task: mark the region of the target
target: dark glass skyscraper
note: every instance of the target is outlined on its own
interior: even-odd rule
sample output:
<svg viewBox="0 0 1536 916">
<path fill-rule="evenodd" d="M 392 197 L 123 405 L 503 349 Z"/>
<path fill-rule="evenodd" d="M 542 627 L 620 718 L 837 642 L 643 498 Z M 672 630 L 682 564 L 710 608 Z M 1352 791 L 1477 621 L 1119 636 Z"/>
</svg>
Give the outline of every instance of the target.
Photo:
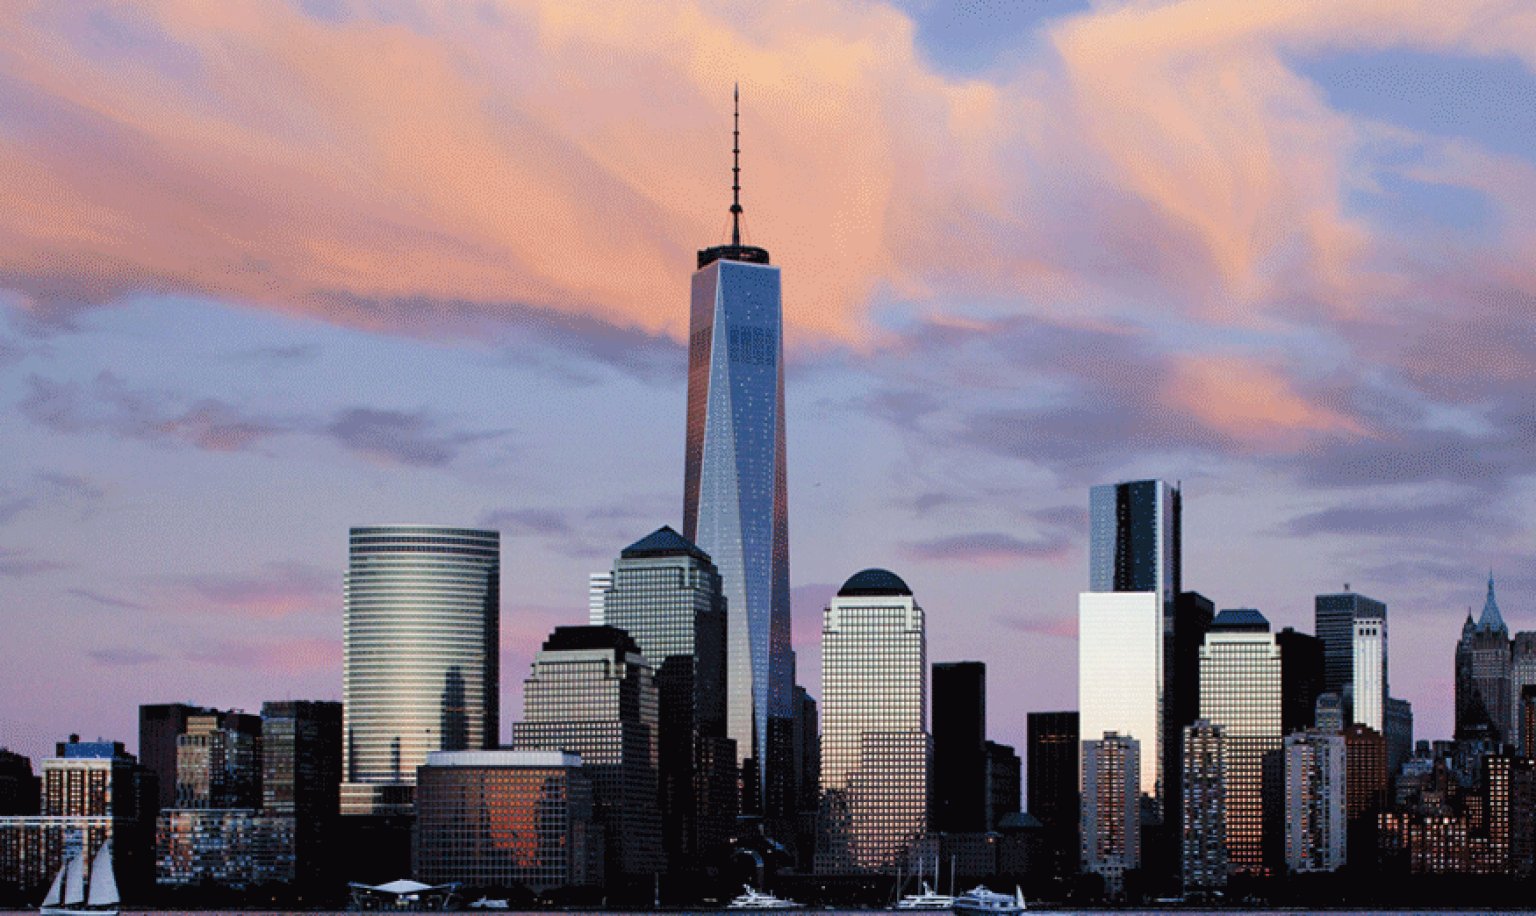
<svg viewBox="0 0 1536 916">
<path fill-rule="evenodd" d="M 736 741 L 738 757 L 756 759 L 756 791 L 744 795 L 771 800 L 780 781 L 770 770 L 778 761 L 793 766 L 794 666 L 790 635 L 782 318 L 779 272 L 765 249 L 740 244 L 739 168 L 735 170 L 732 243 L 701 250 L 692 280 L 683 534 L 712 557 L 722 578 L 727 604 L 727 736 Z M 784 749 L 770 744 L 770 734 L 781 737 Z"/>
<path fill-rule="evenodd" d="M 1386 618 L 1386 606 L 1382 602 L 1351 592 L 1315 596 L 1315 633 L 1323 643 L 1324 663 L 1324 690 L 1344 696 L 1353 678 L 1354 652 L 1354 622 L 1357 617 Z"/>
<path fill-rule="evenodd" d="M 1073 711 L 1032 712 L 1027 715 L 1027 810 L 1045 827 L 1050 864 L 1048 872 L 1059 875 L 1075 872 L 1078 861 L 1079 800 L 1078 795 L 1080 741 L 1078 712 Z"/>
<path fill-rule="evenodd" d="M 932 829 L 942 833 L 979 832 L 987 829 L 986 738 L 985 663 L 971 661 L 933 664 L 932 698 L 934 758 L 933 767 L 934 779 Z"/>
</svg>

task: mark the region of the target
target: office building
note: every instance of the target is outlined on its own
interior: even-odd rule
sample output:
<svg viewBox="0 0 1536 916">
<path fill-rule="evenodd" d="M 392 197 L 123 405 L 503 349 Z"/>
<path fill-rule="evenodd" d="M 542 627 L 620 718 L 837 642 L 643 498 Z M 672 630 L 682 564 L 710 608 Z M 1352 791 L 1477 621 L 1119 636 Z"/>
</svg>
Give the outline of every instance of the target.
<svg viewBox="0 0 1536 916">
<path fill-rule="evenodd" d="M 1286 734 L 1310 728 L 1317 724 L 1316 719 L 1317 700 L 1323 691 L 1324 675 L 1324 653 L 1322 641 L 1316 637 L 1287 627 L 1275 635 L 1281 651 L 1282 667 L 1282 733 Z"/>
<path fill-rule="evenodd" d="M 1456 677 L 1455 688 L 1455 735 L 1457 739 L 1473 740 L 1485 737 L 1497 747 L 1510 741 L 1514 730 L 1511 703 L 1512 658 L 1509 635 L 1496 601 L 1493 578 L 1490 573 L 1485 603 L 1481 615 L 1475 625 L 1469 610 L 1455 654 Z"/>
<path fill-rule="evenodd" d="M 1285 857 L 1287 870 L 1292 874 L 1337 871 L 1346 862 L 1346 768 L 1345 741 L 1342 736 L 1303 730 L 1284 737 L 1285 823 Z"/>
<path fill-rule="evenodd" d="M 1323 642 L 1324 662 L 1324 690 L 1338 694 L 1342 699 L 1348 696 L 1347 689 L 1352 682 L 1354 663 L 1354 622 L 1356 618 L 1385 619 L 1387 610 L 1384 603 L 1350 591 L 1346 585 L 1346 592 L 1317 595 L 1314 602 L 1316 636 Z"/>
<path fill-rule="evenodd" d="M 1325 692 L 1318 695 L 1315 706 L 1315 726 L 1318 730 L 1329 733 L 1339 733 L 1346 726 L 1343 701 L 1339 694 L 1329 692 Z"/>
<path fill-rule="evenodd" d="M 1181 875 L 1185 894 L 1210 893 L 1226 886 L 1227 878 L 1225 781 L 1227 771 L 1225 734 L 1221 726 L 1200 718 L 1184 728 L 1182 743 Z"/>
<path fill-rule="evenodd" d="M 237 711 L 188 716 L 186 731 L 177 738 L 177 750 L 175 807 L 185 809 L 232 808 L 254 808 L 260 806 L 262 789 L 261 722 L 260 717 Z"/>
<path fill-rule="evenodd" d="M 1139 769 L 1140 792 L 1152 801 L 1161 794 L 1155 761 L 1160 759 L 1162 742 L 1163 620 L 1159 598 L 1156 592 L 1088 593 L 1079 595 L 1078 684 L 1080 727 L 1085 741 L 1108 732 L 1137 740 L 1148 765 Z"/>
<path fill-rule="evenodd" d="M 526 887 L 536 893 L 564 887 L 601 884 L 603 880 L 602 830 L 594 819 L 593 792 L 580 755 L 555 751 L 483 750 L 433 753 L 418 771 L 416 840 L 413 871 L 420 880 L 433 884 L 457 883 L 478 888 Z"/>
<path fill-rule="evenodd" d="M 1512 726 L 1510 744 L 1518 748 L 1536 745 L 1536 733 L 1529 733 L 1524 715 L 1523 698 L 1527 687 L 1536 687 L 1536 632 L 1522 631 L 1514 634 L 1511 646 L 1510 695 Z M 1528 752 L 1522 751 L 1523 756 L 1533 756 Z"/>
<path fill-rule="evenodd" d="M 296 847 L 294 817 L 269 815 L 249 807 L 236 808 L 179 808 L 163 810 L 158 818 L 156 844 L 156 884 L 168 887 L 188 887 L 212 884 L 235 890 L 279 883 L 291 883 L 296 878 Z"/>
<path fill-rule="evenodd" d="M 983 662 L 936 663 L 932 666 L 933 686 L 932 704 L 934 757 L 933 762 L 934 787 L 932 830 L 945 833 L 972 832 L 988 829 L 987 785 L 983 777 L 986 767 L 986 668 Z"/>
<path fill-rule="evenodd" d="M 336 702 L 316 701 L 275 701 L 262 704 L 262 811 L 266 816 L 292 818 L 294 874 L 297 879 L 314 881 L 320 879 L 327 866 L 326 846 L 339 805 L 342 764 L 342 705 Z"/>
<path fill-rule="evenodd" d="M 653 670 L 633 639 L 624 631 L 612 626 L 558 626 L 536 655 L 524 687 L 524 716 L 513 728 L 513 749 L 557 751 L 579 754 L 593 791 L 594 817 L 604 830 L 606 851 L 603 871 L 610 878 L 651 875 L 666 869 L 658 795 L 658 695 Z"/>
<path fill-rule="evenodd" d="M 1353 704 L 1352 720 L 1384 733 L 1389 686 L 1388 677 L 1387 620 L 1384 611 L 1381 616 L 1356 616 L 1353 626 L 1352 698 Z"/>
<path fill-rule="evenodd" d="M 195 715 L 217 715 L 217 710 L 181 703 L 140 705 L 139 710 L 139 763 L 155 775 L 158 788 L 158 802 L 155 808 L 175 807 L 178 784 L 176 769 L 178 753 L 176 740 L 186 732 L 189 718 Z"/>
<path fill-rule="evenodd" d="M 589 625 L 599 626 L 604 624 L 606 596 L 607 592 L 613 583 L 613 575 L 610 571 L 589 574 Z"/>
<path fill-rule="evenodd" d="M 1412 756 L 1414 740 L 1413 713 L 1411 703 L 1407 700 L 1389 697 L 1387 701 L 1383 736 L 1386 742 L 1388 775 L 1392 776 L 1396 774 L 1404 762 Z"/>
<path fill-rule="evenodd" d="M 1046 846 L 1048 873 L 1063 875 L 1076 871 L 1080 858 L 1078 830 L 1081 816 L 1078 786 L 1080 775 L 1080 748 L 1079 717 L 1076 711 L 1032 712 L 1027 714 L 1027 811 L 1041 824 Z"/>
<path fill-rule="evenodd" d="M 731 243 L 699 250 L 691 287 L 689 368 L 686 425 L 683 535 L 708 553 L 718 569 L 727 603 L 727 736 L 735 741 L 739 760 L 753 759 L 756 785 L 742 794 L 765 804 L 786 782 L 771 772 L 769 761 L 793 763 L 789 748 L 770 747 L 770 741 L 793 743 L 794 659 L 791 644 L 782 318 L 779 269 L 771 265 L 767 249 L 742 244 L 740 233 L 739 169 L 734 169 Z"/>
<path fill-rule="evenodd" d="M 39 812 L 41 783 L 38 776 L 34 774 L 30 758 L 0 746 L 0 816 L 35 815 Z"/>
<path fill-rule="evenodd" d="M 103 843 L 114 839 L 114 870 L 125 893 L 140 887 L 147 881 L 150 862 L 141 852 L 150 846 L 151 828 L 147 817 L 158 799 L 153 774 L 141 767 L 121 742 L 102 741 L 84 742 L 72 734 L 67 742 L 57 742 L 55 755 L 41 760 L 41 788 L 38 814 L 0 817 L 0 882 L 31 899 L 39 899 L 58 871 L 68 850 L 82 848 L 89 862 Z"/>
<path fill-rule="evenodd" d="M 1225 789 L 1228 868 L 1235 873 L 1268 874 L 1277 864 L 1280 841 L 1280 781 L 1282 661 L 1279 647 L 1265 617 L 1254 609 L 1222 610 L 1214 619 L 1201 654 L 1201 716 L 1225 730 L 1227 773 Z"/>
<path fill-rule="evenodd" d="M 343 687 L 345 768 L 341 793 L 343 815 L 409 814 L 416 770 L 430 751 L 495 747 L 499 739 L 499 533 L 465 528 L 400 525 L 351 528 L 349 564 L 345 579 Z"/>
<path fill-rule="evenodd" d="M 1081 826 L 1083 870 L 1100 876 L 1104 881 L 1106 893 L 1115 898 L 1123 894 L 1125 872 L 1141 867 L 1140 745 L 1134 738 L 1105 733 L 1100 739 L 1082 741 L 1082 790 L 1083 796 Z"/>
<path fill-rule="evenodd" d="M 932 742 L 927 726 L 928 672 L 924 613 L 904 580 L 884 569 L 866 569 L 849 578 L 825 608 L 822 632 L 821 766 L 824 844 L 819 844 L 815 867 L 824 875 L 893 870 L 916 840 L 927 834 Z"/>
<path fill-rule="evenodd" d="M 667 857 L 674 868 L 699 863 L 702 855 L 719 851 L 728 843 L 736 815 L 734 750 L 725 736 L 725 606 L 720 577 L 707 554 L 665 525 L 622 551 L 609 574 L 601 602 L 600 623 L 627 631 L 656 673 L 659 711 L 658 760 L 661 782 L 660 807 Z M 699 767 L 706 761 L 718 769 L 730 762 L 723 772 L 705 773 Z"/>
<path fill-rule="evenodd" d="M 1179 592 L 1175 606 L 1173 656 L 1169 667 L 1170 691 L 1166 714 L 1164 755 L 1165 794 L 1171 801 L 1166 810 L 1167 836 L 1176 837 L 1180 835 L 1183 759 L 1182 740 L 1185 728 L 1199 718 L 1199 652 L 1214 615 L 1214 602 L 1197 592 Z"/>
<path fill-rule="evenodd" d="M 1090 592 L 1151 594 L 1151 607 L 1157 619 L 1158 643 L 1151 651 L 1137 642 L 1135 652 L 1150 656 L 1142 662 L 1151 666 L 1156 679 L 1152 695 L 1135 700 L 1153 709 L 1152 733 L 1144 723 L 1105 722 L 1083 697 L 1080 678 L 1080 709 L 1084 736 L 1093 736 L 1112 729 L 1141 741 L 1143 794 L 1147 795 L 1153 816 L 1161 821 L 1166 791 L 1165 768 L 1177 763 L 1176 747 L 1184 723 L 1176 722 L 1175 712 L 1189 713 L 1190 709 L 1178 707 L 1175 660 L 1181 645 L 1176 633 L 1181 582 L 1181 532 L 1182 498 L 1180 490 L 1160 480 L 1142 480 L 1095 486 L 1090 489 Z M 1210 610 L 1192 598 L 1186 612 Z"/>
<path fill-rule="evenodd" d="M 1021 761 L 1013 747 L 988 740 L 985 744 L 985 773 L 983 781 L 986 788 L 986 808 L 987 818 L 983 828 L 987 831 L 997 831 L 1006 817 L 1020 812 L 1022 804 L 1022 783 Z"/>
</svg>

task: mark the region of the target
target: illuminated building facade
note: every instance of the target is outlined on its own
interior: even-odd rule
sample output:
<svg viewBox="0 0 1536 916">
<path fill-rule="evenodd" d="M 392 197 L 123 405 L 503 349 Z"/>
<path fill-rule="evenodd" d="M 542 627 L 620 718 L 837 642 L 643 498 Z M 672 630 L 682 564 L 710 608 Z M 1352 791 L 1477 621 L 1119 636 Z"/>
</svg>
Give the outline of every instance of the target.
<svg viewBox="0 0 1536 916">
<path fill-rule="evenodd" d="M 1227 851 L 1230 871 L 1234 873 L 1266 874 L 1277 865 L 1280 836 L 1280 808 L 1282 685 L 1281 652 L 1267 621 L 1256 609 L 1222 610 L 1213 621 L 1200 656 L 1201 716 L 1225 730 L 1227 771 L 1225 787 Z"/>
<path fill-rule="evenodd" d="M 499 532 L 478 529 L 399 525 L 352 528 L 345 591 L 343 686 L 345 759 L 341 800 L 342 814 L 409 814 L 416 771 L 431 751 L 494 747 L 499 741 Z"/>
<path fill-rule="evenodd" d="M 849 578 L 825 609 L 822 628 L 821 777 L 824 842 L 818 845 L 816 867 L 821 873 L 838 874 L 893 869 L 912 844 L 927 832 L 932 745 L 927 726 L 928 674 L 924 613 L 904 581 L 889 571 L 869 568 Z"/>
</svg>

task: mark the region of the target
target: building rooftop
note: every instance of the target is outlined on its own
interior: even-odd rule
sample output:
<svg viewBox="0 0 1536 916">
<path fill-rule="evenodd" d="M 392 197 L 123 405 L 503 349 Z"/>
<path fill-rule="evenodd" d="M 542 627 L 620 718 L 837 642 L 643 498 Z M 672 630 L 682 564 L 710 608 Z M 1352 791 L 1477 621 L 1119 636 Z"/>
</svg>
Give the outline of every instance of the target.
<svg viewBox="0 0 1536 916">
<path fill-rule="evenodd" d="M 870 568 L 859 572 L 848 579 L 837 593 L 839 597 L 872 596 L 912 596 L 912 591 L 900 577 L 888 570 L 877 568 Z"/>
<path fill-rule="evenodd" d="M 620 556 L 624 558 L 636 558 L 678 556 L 691 556 L 706 562 L 712 562 L 710 556 L 696 545 L 670 527 L 665 525 L 623 549 Z"/>
<path fill-rule="evenodd" d="M 616 652 L 640 654 L 639 648 L 627 631 L 616 627 L 583 625 L 579 626 L 561 626 L 556 628 L 542 646 L 543 651 L 613 650 Z"/>
<path fill-rule="evenodd" d="M 1213 620 L 1209 629 L 1213 631 L 1238 632 L 1270 632 L 1270 623 L 1258 610 L 1249 608 L 1226 609 L 1219 612 Z"/>
</svg>

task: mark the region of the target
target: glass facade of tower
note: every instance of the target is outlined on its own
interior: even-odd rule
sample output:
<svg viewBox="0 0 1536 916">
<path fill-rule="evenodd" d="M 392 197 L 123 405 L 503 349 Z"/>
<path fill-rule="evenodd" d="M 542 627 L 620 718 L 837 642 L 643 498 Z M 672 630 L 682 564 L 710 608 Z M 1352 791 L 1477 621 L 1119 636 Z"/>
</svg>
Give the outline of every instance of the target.
<svg viewBox="0 0 1536 916">
<path fill-rule="evenodd" d="M 1161 819 L 1167 792 L 1176 779 L 1179 760 L 1177 750 L 1185 720 L 1175 714 L 1177 683 L 1194 683 L 1195 671 L 1176 672 L 1174 662 L 1181 658 L 1193 663 L 1194 651 L 1179 654 L 1175 636 L 1182 579 L 1181 541 L 1182 491 L 1162 480 L 1150 479 L 1095 486 L 1090 489 L 1090 591 L 1096 593 L 1147 593 L 1156 596 L 1160 644 L 1155 655 L 1157 681 L 1150 689 L 1153 695 L 1141 702 L 1155 708 L 1156 719 L 1151 730 L 1139 723 L 1135 733 L 1120 725 L 1083 722 L 1083 737 L 1093 738 L 1110 729 L 1138 738 L 1143 752 L 1141 779 L 1153 804 L 1152 814 Z M 1191 629 L 1199 629 L 1194 618 L 1190 617 Z"/>
<path fill-rule="evenodd" d="M 350 559 L 345 581 L 344 652 L 343 686 L 345 757 L 342 811 L 347 814 L 410 813 L 410 788 L 429 751 L 494 747 L 499 740 L 499 532 L 485 530 L 421 526 L 353 527 L 350 536 Z"/>
<path fill-rule="evenodd" d="M 1223 728 L 1226 736 L 1227 777 L 1225 789 L 1228 867 L 1235 873 L 1265 873 L 1278 856 L 1281 760 L 1282 666 L 1280 649 L 1266 619 L 1254 609 L 1224 610 L 1213 621 L 1200 657 L 1201 717 Z"/>
<path fill-rule="evenodd" d="M 821 773 L 824 842 L 818 844 L 816 870 L 829 874 L 882 870 L 894 866 L 914 841 L 926 833 L 932 746 L 927 726 L 927 667 L 924 613 L 900 578 L 882 570 L 866 570 L 849 579 L 825 609 L 822 632 Z"/>
<path fill-rule="evenodd" d="M 1162 738 L 1164 647 L 1161 606 L 1156 592 L 1086 593 L 1079 594 L 1078 684 L 1081 739 L 1095 741 L 1108 731 L 1139 741 L 1145 765 L 1139 768 L 1140 791 L 1149 798 L 1160 797 L 1156 760 L 1161 758 Z"/>
<path fill-rule="evenodd" d="M 711 556 L 720 574 L 727 603 L 727 736 L 736 741 L 738 757 L 772 761 L 778 758 L 770 744 L 770 718 L 791 721 L 794 715 L 789 591 L 782 323 L 779 270 L 767 264 L 762 249 L 740 249 L 761 254 L 761 263 L 734 259 L 737 249 L 727 248 L 713 261 L 701 254 L 701 267 L 693 274 L 685 467 L 684 535 Z M 766 797 L 775 777 L 758 765 L 758 797 Z"/>
</svg>

